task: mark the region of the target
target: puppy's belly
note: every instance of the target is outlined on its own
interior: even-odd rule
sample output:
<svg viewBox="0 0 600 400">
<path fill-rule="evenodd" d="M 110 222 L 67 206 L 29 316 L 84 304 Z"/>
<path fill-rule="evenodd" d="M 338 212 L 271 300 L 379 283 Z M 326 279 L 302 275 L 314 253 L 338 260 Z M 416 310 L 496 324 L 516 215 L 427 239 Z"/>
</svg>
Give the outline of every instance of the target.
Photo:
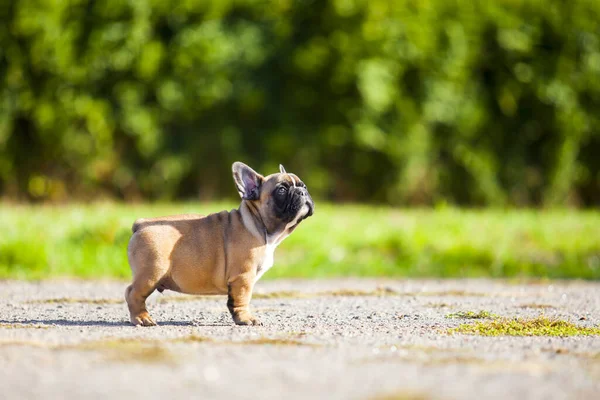
<svg viewBox="0 0 600 400">
<path fill-rule="evenodd" d="M 200 247 L 204 247 L 184 257 L 173 257 L 171 261 L 171 266 L 169 276 L 175 285 L 179 292 L 191 294 L 227 294 L 227 285 L 225 275 L 225 263 L 224 258 L 219 252 L 201 245 Z"/>
<path fill-rule="evenodd" d="M 215 279 L 211 270 L 214 268 L 204 268 L 201 266 L 177 268 L 177 266 L 173 266 L 169 280 L 171 281 L 172 289 L 170 289 L 181 293 L 203 295 L 212 295 L 227 294 L 227 286 L 224 279 Z"/>
<path fill-rule="evenodd" d="M 221 286 L 217 286 L 213 284 L 208 284 L 200 282 L 182 282 L 183 286 L 182 288 L 171 276 L 169 276 L 162 279 L 157 287 L 157 290 L 162 293 L 164 290 L 168 290 L 185 294 L 208 295 L 212 295 L 227 294 L 227 288 L 223 289 Z"/>
</svg>

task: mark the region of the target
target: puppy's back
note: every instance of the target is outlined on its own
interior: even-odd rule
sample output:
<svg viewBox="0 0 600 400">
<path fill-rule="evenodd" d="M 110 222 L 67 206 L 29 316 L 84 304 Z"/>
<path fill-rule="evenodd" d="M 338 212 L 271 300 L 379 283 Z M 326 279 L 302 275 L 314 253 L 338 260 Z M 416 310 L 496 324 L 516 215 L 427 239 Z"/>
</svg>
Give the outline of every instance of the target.
<svg viewBox="0 0 600 400">
<path fill-rule="evenodd" d="M 152 225 L 163 225 L 168 224 L 172 225 L 178 221 L 200 220 L 206 216 L 199 214 L 182 214 L 180 215 L 175 215 L 159 217 L 151 218 L 143 218 L 137 219 L 134 223 L 132 227 L 132 232 L 134 233 L 144 227 Z"/>
</svg>

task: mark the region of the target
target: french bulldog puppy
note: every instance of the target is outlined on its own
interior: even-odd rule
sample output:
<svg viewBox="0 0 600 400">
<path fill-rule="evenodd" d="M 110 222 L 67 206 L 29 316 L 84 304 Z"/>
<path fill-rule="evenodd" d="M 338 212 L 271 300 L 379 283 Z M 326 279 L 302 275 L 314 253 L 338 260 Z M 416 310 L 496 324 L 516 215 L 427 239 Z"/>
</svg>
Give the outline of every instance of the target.
<svg viewBox="0 0 600 400">
<path fill-rule="evenodd" d="M 234 181 L 242 200 L 239 208 L 228 212 L 224 211 L 206 216 L 190 214 L 136 220 L 132 228 L 133 234 L 128 245 L 128 258 L 134 281 L 124 292 L 133 325 L 152 326 L 156 324 L 149 314 L 145 304 L 147 297 L 156 290 L 162 292 L 166 289 L 189 294 L 228 294 L 227 305 L 235 323 L 239 325 L 260 325 L 260 321 L 251 314 L 249 305 L 254 285 L 258 280 L 273 264 L 274 249 L 305 219 L 314 214 L 314 203 L 301 179 L 294 174 L 288 173 L 280 164 L 280 172 L 264 177 L 242 162 L 235 162 L 232 167 Z"/>
</svg>

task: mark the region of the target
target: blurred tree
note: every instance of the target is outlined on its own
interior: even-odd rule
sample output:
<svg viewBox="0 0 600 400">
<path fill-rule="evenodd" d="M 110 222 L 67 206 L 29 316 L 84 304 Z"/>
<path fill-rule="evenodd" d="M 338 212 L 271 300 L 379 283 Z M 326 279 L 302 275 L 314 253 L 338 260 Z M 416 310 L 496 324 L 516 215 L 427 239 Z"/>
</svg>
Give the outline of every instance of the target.
<svg viewBox="0 0 600 400">
<path fill-rule="evenodd" d="M 125 199 L 211 198 L 234 195 L 228 173 L 232 161 L 242 159 L 265 173 L 275 172 L 278 162 L 302 176 L 316 196 L 332 200 L 422 204 L 445 202 L 470 205 L 596 205 L 600 200 L 600 37 L 600 2 L 590 0 L 560 1 L 516 0 L 477 1 L 293 0 L 270 2 L 252 0 L 120 1 L 2 0 L 0 4 L 0 191 L 6 197 L 31 200 L 56 200 L 104 196 Z"/>
</svg>

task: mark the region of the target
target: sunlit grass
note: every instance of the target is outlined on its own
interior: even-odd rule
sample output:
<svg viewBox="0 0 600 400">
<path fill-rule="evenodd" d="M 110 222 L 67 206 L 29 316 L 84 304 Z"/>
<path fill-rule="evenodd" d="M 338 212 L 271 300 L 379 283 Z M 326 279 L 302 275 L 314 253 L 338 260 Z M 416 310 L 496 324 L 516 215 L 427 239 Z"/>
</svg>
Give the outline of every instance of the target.
<svg viewBox="0 0 600 400">
<path fill-rule="evenodd" d="M 595 211 L 574 211 L 562 210 L 544 211 L 464 210 L 449 208 L 437 210 L 406 209 L 360 206 L 338 206 L 318 203 L 315 215 L 304 222 L 275 252 L 275 265 L 262 279 L 290 277 L 377 276 L 436 277 L 531 277 L 600 279 L 600 213 Z M 130 278 L 125 250 L 135 218 L 184 213 L 207 213 L 234 208 L 236 204 L 214 203 L 185 203 L 181 204 L 133 205 L 107 204 L 52 207 L 0 206 L 0 221 L 3 230 L 0 239 L 0 278 L 33 279 L 64 276 L 90 278 L 103 277 Z"/>
<path fill-rule="evenodd" d="M 446 318 L 469 319 L 494 319 L 499 317 L 499 316 L 490 312 L 485 310 L 482 310 L 477 312 L 473 311 L 459 311 L 454 313 L 446 314 Z"/>
<path fill-rule="evenodd" d="M 542 316 L 534 318 L 517 318 L 511 319 L 505 318 L 471 324 L 463 324 L 449 331 L 452 333 L 458 333 L 479 335 L 486 336 L 559 336 L 600 335 L 600 327 L 585 327 L 576 325 L 567 321 L 552 319 Z"/>
</svg>

